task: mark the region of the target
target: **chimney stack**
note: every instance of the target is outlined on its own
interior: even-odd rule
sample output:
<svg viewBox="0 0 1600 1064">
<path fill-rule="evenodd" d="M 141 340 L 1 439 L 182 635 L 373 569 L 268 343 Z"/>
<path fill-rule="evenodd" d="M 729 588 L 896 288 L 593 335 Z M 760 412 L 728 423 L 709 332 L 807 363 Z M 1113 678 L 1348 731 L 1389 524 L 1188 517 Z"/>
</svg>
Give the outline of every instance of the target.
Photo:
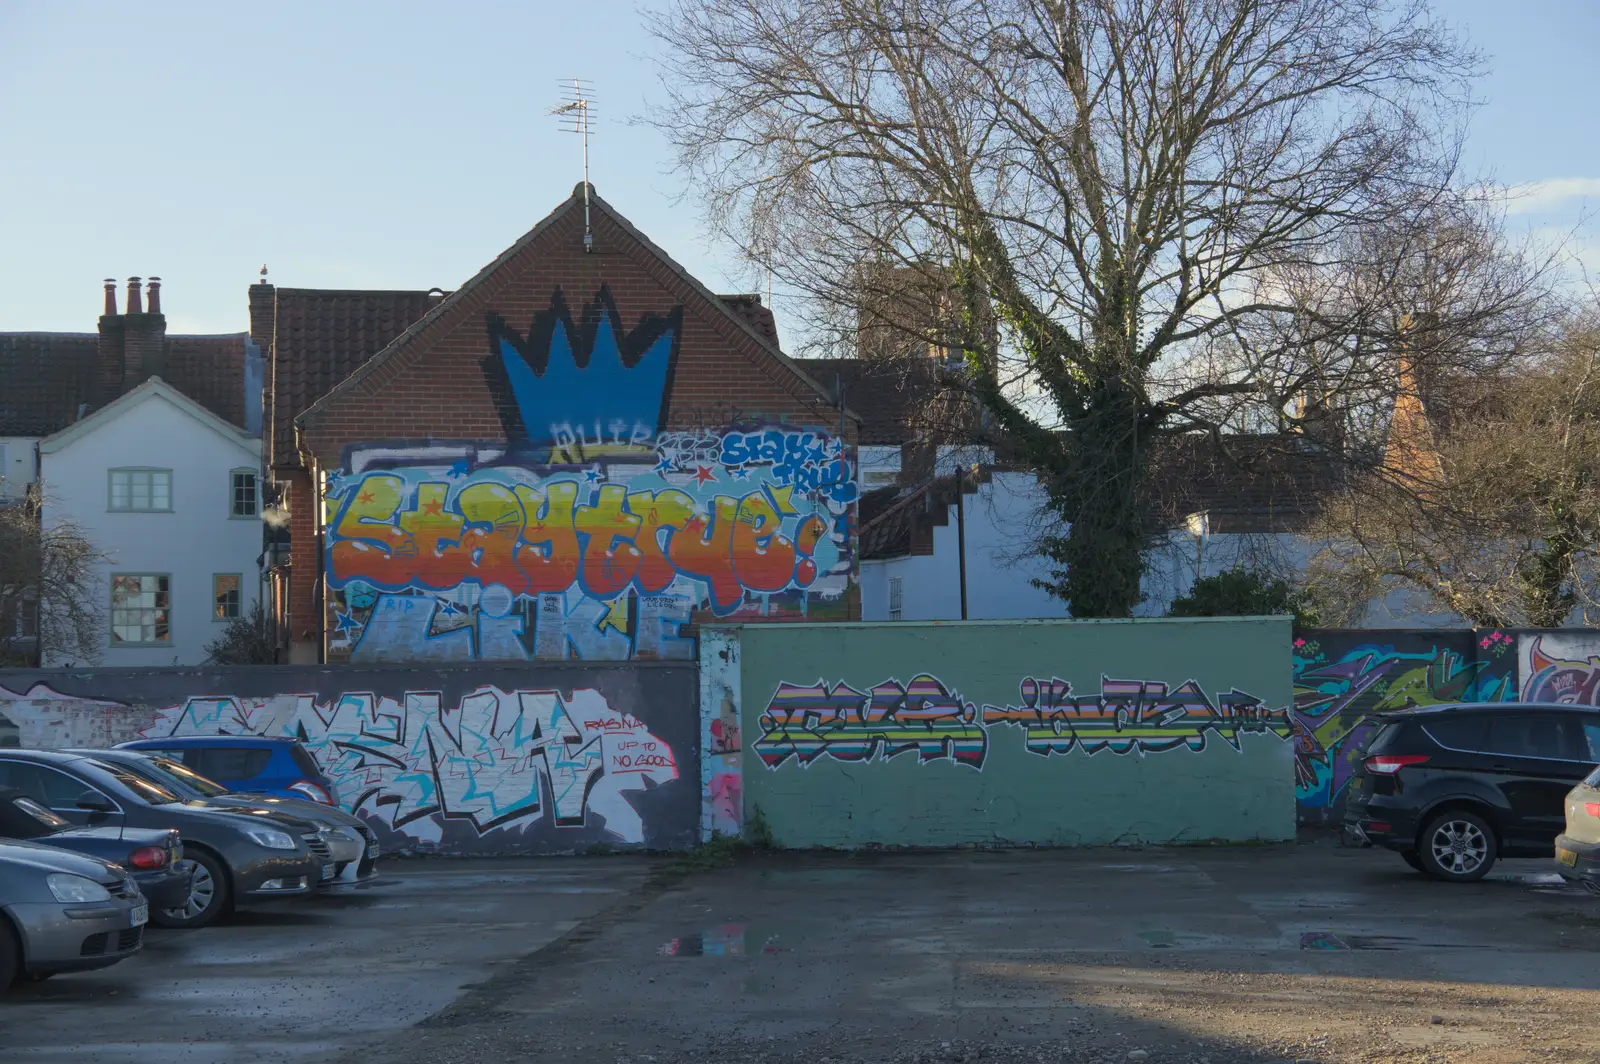
<svg viewBox="0 0 1600 1064">
<path fill-rule="evenodd" d="M 117 316 L 116 293 L 116 281 L 113 277 L 104 280 L 104 316 Z"/>
<path fill-rule="evenodd" d="M 147 296 L 148 314 L 160 314 L 160 288 L 161 278 L 152 275 L 149 279 L 147 286 Z"/>
<path fill-rule="evenodd" d="M 127 314 L 132 315 L 143 313 L 140 283 L 142 279 L 136 276 L 128 278 L 127 297 Z"/>
</svg>

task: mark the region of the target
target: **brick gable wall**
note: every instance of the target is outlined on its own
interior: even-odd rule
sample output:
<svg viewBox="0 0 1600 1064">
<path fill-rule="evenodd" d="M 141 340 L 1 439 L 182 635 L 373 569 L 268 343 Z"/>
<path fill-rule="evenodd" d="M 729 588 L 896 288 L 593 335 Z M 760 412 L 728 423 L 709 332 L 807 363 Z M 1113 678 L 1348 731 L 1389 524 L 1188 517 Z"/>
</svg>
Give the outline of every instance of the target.
<svg viewBox="0 0 1600 1064">
<path fill-rule="evenodd" d="M 397 438 L 494 439 L 505 437 L 503 415 L 486 381 L 481 362 L 489 352 L 485 316 L 492 310 L 520 330 L 547 308 L 558 287 L 574 309 L 593 297 L 602 285 L 608 286 L 626 329 L 643 315 L 664 313 L 680 303 L 686 311 L 676 370 L 668 399 L 666 428 L 683 429 L 745 421 L 783 422 L 838 430 L 839 414 L 826 399 L 696 291 L 691 284 L 601 211 L 594 215 L 595 251 L 583 251 L 581 217 L 575 210 L 558 219 L 510 261 L 411 338 L 397 356 L 369 369 L 330 405 L 303 418 L 299 445 L 323 468 L 337 468 L 346 444 Z M 853 442 L 853 426 L 845 436 Z"/>
</svg>

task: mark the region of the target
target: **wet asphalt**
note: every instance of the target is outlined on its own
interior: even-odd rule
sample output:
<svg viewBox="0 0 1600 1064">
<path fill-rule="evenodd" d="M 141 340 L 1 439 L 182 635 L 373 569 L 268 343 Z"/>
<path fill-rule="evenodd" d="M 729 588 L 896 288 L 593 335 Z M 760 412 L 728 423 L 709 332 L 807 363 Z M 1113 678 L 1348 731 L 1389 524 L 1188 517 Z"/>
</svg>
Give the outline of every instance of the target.
<svg viewBox="0 0 1600 1064">
<path fill-rule="evenodd" d="M 514 960 L 541 948 L 640 886 L 652 866 L 639 858 L 564 858 L 492 861 L 388 860 L 373 881 L 239 912 L 227 923 L 195 931 L 148 930 L 142 953 L 110 968 L 18 986 L 0 1001 L 0 1061 L 33 1064 L 214 1064 L 276 1064 L 355 1053 L 434 1014 Z"/>
<path fill-rule="evenodd" d="M 1486 882 L 1458 887 L 1427 881 L 1386 852 L 1306 846 L 926 853 L 760 854 L 718 866 L 633 857 L 392 862 L 377 882 L 304 902 L 244 913 L 228 925 L 189 933 L 152 931 L 144 954 L 117 967 L 19 988 L 0 1005 L 0 1061 L 180 1064 L 191 1061 L 404 1064 L 539 1060 L 606 1063 L 895 1061 L 910 1064 L 1041 1062 L 1440 1061 L 1600 1060 L 1600 1029 L 1584 1018 L 1600 1013 L 1600 900 L 1562 882 L 1547 862 L 1504 862 Z"/>
</svg>

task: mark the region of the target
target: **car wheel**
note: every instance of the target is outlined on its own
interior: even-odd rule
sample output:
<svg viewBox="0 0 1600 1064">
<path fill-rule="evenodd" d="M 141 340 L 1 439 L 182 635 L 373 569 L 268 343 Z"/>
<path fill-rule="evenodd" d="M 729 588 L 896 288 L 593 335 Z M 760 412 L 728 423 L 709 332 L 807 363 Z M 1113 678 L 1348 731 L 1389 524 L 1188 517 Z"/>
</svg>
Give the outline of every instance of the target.
<svg viewBox="0 0 1600 1064">
<path fill-rule="evenodd" d="M 1408 851 L 1402 851 L 1400 855 L 1407 865 L 1416 870 L 1420 871 L 1424 871 L 1424 867 L 1420 857 L 1416 851 L 1412 850 Z"/>
<path fill-rule="evenodd" d="M 178 864 L 180 868 L 187 866 L 192 868 L 191 890 L 186 904 L 180 908 L 152 910 L 149 921 L 163 928 L 190 929 L 203 927 L 213 922 L 228 908 L 230 891 L 226 873 L 218 860 L 206 852 L 190 849 Z"/>
<path fill-rule="evenodd" d="M 17 939 L 4 916 L 0 916 L 0 996 L 4 995 L 6 991 L 18 978 L 21 966 L 21 957 Z"/>
<path fill-rule="evenodd" d="M 1496 861 L 1497 847 L 1493 830 L 1485 820 L 1477 815 L 1463 810 L 1453 810 L 1437 817 L 1428 824 L 1422 834 L 1418 851 L 1423 870 L 1437 878 L 1454 882 L 1470 882 L 1482 879 Z"/>
</svg>

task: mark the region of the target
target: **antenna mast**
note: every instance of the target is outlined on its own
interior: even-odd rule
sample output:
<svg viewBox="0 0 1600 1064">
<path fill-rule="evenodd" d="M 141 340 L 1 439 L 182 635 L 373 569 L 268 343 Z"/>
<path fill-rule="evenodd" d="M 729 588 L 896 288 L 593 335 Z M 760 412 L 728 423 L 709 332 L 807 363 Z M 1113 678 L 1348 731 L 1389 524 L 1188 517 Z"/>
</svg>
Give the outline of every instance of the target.
<svg viewBox="0 0 1600 1064">
<path fill-rule="evenodd" d="M 564 79 L 565 102 L 551 111 L 552 115 L 560 116 L 563 130 L 579 134 L 582 139 L 584 206 L 584 249 L 586 253 L 593 253 L 593 241 L 590 214 L 589 151 L 589 139 L 591 132 L 590 118 L 593 106 L 592 82 L 586 79 L 573 78 L 569 88 Z"/>
</svg>

